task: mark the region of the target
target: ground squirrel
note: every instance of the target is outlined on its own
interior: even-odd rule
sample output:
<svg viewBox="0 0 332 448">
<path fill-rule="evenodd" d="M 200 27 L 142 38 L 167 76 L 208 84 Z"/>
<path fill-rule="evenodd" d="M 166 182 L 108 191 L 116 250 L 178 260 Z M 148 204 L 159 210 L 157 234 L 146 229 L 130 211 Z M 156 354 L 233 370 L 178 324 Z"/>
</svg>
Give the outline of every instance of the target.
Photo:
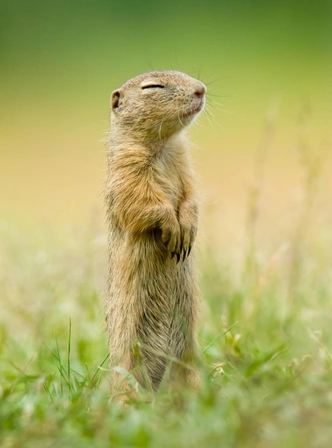
<svg viewBox="0 0 332 448">
<path fill-rule="evenodd" d="M 108 153 L 108 171 L 106 187 L 106 202 L 109 227 L 109 280 L 106 304 L 106 316 L 111 362 L 113 366 L 119 366 L 129 372 L 144 386 L 151 385 L 153 390 L 157 390 L 167 367 L 170 366 L 170 377 L 192 381 L 195 374 L 184 366 L 191 363 L 196 351 L 195 328 L 198 304 L 198 284 L 192 247 L 197 233 L 198 203 L 194 175 L 190 161 L 189 146 L 183 131 L 204 107 L 206 87 L 199 81 L 177 71 L 151 71 L 129 80 L 111 95 L 111 126 Z M 123 390 L 125 379 L 116 372 L 112 379 L 114 390 Z"/>
</svg>

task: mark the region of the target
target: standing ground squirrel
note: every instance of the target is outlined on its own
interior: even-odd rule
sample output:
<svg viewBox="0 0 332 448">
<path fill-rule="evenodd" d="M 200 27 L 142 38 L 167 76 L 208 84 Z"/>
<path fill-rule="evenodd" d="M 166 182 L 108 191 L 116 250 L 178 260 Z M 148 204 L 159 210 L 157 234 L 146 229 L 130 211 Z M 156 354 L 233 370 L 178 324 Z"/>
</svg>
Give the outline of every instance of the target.
<svg viewBox="0 0 332 448">
<path fill-rule="evenodd" d="M 151 71 L 129 80 L 111 95 L 111 126 L 108 153 L 108 172 L 106 188 L 106 201 L 109 230 L 109 277 L 106 316 L 111 362 L 113 366 L 119 366 L 129 372 L 144 386 L 150 385 L 157 390 L 168 365 L 170 367 L 170 379 L 181 378 L 190 382 L 194 381 L 195 374 L 189 366 L 196 353 L 195 327 L 198 307 L 198 283 L 192 247 L 196 236 L 198 216 L 198 203 L 194 175 L 190 161 L 189 146 L 183 131 L 204 107 L 206 87 L 199 81 L 177 71 Z M 113 390 L 118 391 L 125 389 L 125 379 L 118 373 L 112 373 Z"/>
</svg>

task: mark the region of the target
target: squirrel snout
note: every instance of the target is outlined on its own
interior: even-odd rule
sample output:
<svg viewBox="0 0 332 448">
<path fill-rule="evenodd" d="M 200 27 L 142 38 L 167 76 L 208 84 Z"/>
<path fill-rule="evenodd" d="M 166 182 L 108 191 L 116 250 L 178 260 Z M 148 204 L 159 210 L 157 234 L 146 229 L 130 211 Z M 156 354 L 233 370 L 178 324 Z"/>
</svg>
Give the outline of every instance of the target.
<svg viewBox="0 0 332 448">
<path fill-rule="evenodd" d="M 198 84 L 195 90 L 194 95 L 199 98 L 203 98 L 206 92 L 206 88 L 204 84 L 200 83 L 199 86 Z"/>
</svg>

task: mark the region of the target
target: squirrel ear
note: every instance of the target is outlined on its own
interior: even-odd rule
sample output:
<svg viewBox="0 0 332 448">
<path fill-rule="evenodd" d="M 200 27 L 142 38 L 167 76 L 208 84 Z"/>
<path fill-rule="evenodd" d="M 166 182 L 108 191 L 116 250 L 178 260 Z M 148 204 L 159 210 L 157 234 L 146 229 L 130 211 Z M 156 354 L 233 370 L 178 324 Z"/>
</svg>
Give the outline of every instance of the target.
<svg viewBox="0 0 332 448">
<path fill-rule="evenodd" d="M 117 90 L 113 92 L 111 96 L 111 106 L 113 110 L 116 109 L 120 106 L 120 92 L 121 91 Z"/>
</svg>

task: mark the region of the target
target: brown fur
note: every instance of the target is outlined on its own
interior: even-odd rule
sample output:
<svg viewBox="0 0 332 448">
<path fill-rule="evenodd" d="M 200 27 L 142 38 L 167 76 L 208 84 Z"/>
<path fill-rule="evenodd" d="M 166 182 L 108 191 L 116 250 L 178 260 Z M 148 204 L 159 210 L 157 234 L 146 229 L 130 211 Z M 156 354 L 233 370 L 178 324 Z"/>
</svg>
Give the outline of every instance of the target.
<svg viewBox="0 0 332 448">
<path fill-rule="evenodd" d="M 191 166 L 187 141 L 183 131 L 204 106 L 205 86 L 200 82 L 182 73 L 173 71 L 152 71 L 133 78 L 111 95 L 111 125 L 108 155 L 108 173 L 106 190 L 107 215 L 109 223 L 109 253 L 110 265 L 106 317 L 112 366 L 119 366 L 134 375 L 141 385 L 148 386 L 149 382 L 156 391 L 171 360 L 178 359 L 179 363 L 171 363 L 170 378 L 180 377 L 192 382 L 195 374 L 183 364 L 192 362 L 196 350 L 195 331 L 199 293 L 192 246 L 196 237 L 198 214 L 198 203 L 193 172 Z M 114 391 L 124 389 L 123 376 L 115 372 L 112 379 Z"/>
</svg>

